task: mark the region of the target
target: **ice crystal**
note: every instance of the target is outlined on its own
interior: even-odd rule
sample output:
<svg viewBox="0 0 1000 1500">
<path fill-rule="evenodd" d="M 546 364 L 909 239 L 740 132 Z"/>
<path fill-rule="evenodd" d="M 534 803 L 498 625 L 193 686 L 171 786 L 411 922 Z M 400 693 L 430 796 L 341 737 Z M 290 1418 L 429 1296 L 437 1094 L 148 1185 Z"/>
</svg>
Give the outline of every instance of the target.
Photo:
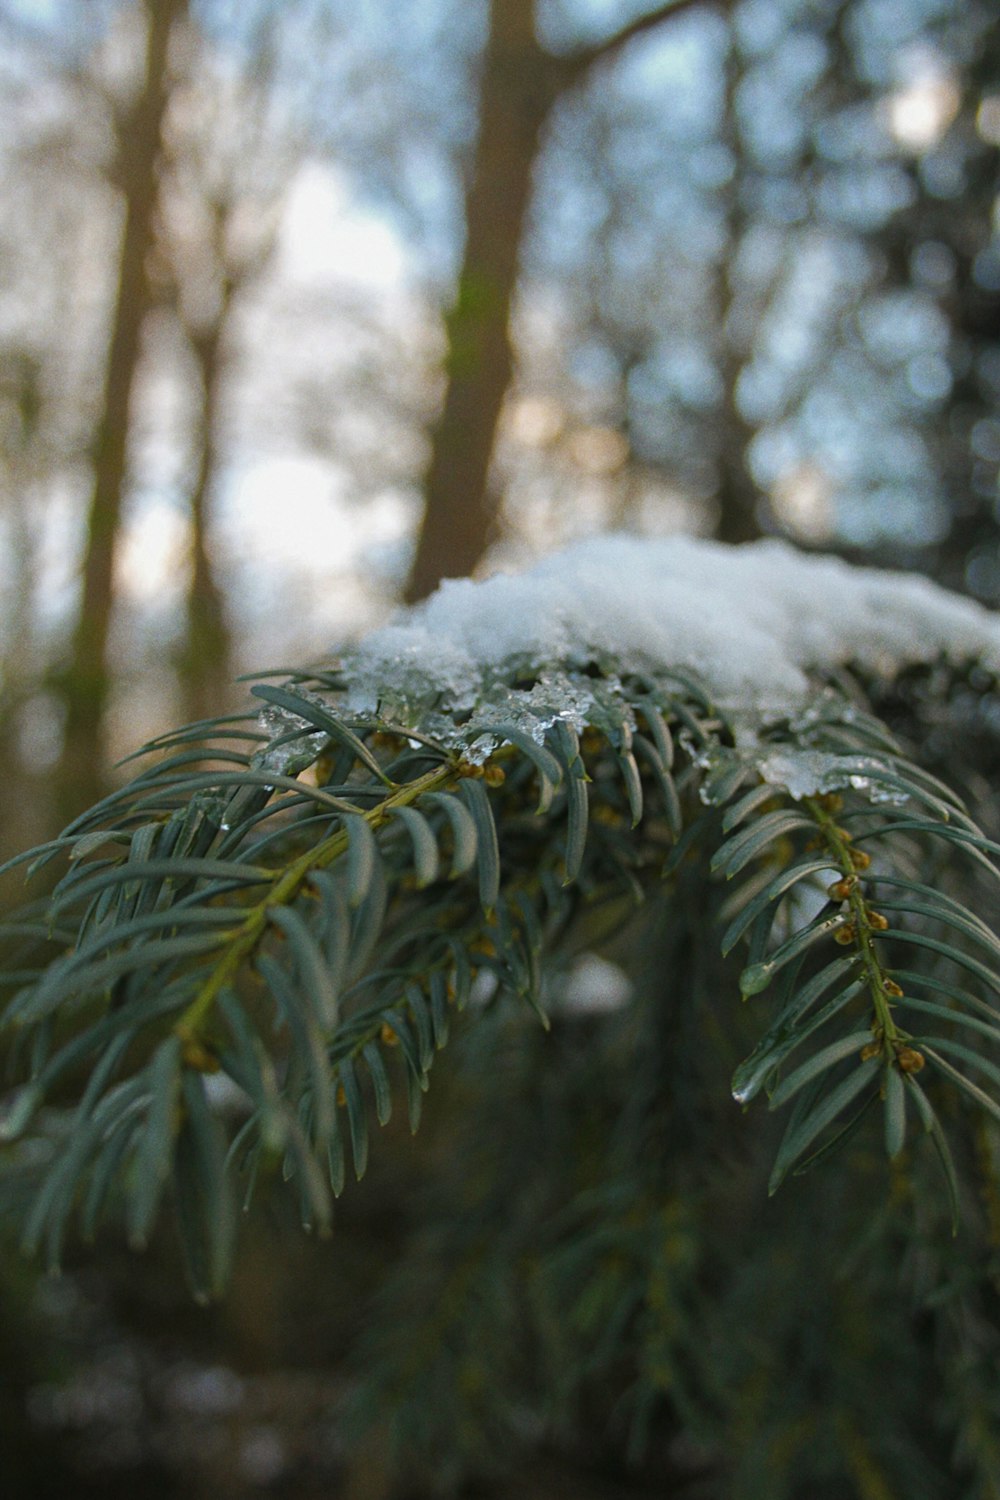
<svg viewBox="0 0 1000 1500">
<path fill-rule="evenodd" d="M 309 720 L 280 705 L 268 704 L 259 711 L 257 719 L 258 728 L 268 736 L 268 743 L 253 755 L 252 764 L 255 769 L 275 772 L 280 775 L 290 774 L 311 763 L 326 744 L 328 737 L 324 731 L 316 729 Z M 302 689 L 297 689 L 298 696 L 325 708 L 329 705 L 320 695 Z"/>
</svg>

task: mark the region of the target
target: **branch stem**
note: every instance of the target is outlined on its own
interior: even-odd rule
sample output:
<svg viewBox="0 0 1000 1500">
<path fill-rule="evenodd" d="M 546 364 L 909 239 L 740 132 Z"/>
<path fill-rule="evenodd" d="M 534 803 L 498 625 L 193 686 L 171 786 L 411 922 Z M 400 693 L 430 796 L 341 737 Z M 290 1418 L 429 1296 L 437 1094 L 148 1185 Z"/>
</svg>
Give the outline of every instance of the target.
<svg viewBox="0 0 1000 1500">
<path fill-rule="evenodd" d="M 886 1061 L 891 1062 L 905 1039 L 895 1022 L 886 988 L 886 976 L 878 955 L 870 913 L 852 853 L 849 836 L 838 826 L 834 817 L 817 798 L 809 798 L 806 803 L 820 827 L 825 842 L 833 855 L 848 887 L 846 899 L 850 912 L 857 946 L 867 981 L 875 1018 L 873 1031 L 881 1040 Z"/>
<path fill-rule="evenodd" d="M 235 979 L 241 966 L 254 952 L 268 930 L 270 912 L 290 903 L 313 872 L 327 867 L 347 850 L 349 839 L 346 823 L 326 839 L 303 854 L 284 870 L 276 873 L 274 884 L 263 899 L 250 908 L 241 924 L 234 931 L 225 953 L 177 1022 L 175 1032 L 184 1041 L 194 1040 L 222 990 Z M 374 830 L 382 826 L 395 809 L 410 805 L 426 794 L 448 788 L 460 779 L 463 773 L 457 764 L 449 761 L 397 789 L 372 808 L 355 813 Z"/>
</svg>

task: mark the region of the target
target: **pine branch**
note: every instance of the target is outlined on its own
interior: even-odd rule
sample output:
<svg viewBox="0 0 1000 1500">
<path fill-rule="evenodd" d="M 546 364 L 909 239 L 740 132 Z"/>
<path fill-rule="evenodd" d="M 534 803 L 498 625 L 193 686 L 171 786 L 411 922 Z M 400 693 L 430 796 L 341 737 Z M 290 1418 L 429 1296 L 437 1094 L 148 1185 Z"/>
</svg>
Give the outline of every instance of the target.
<svg viewBox="0 0 1000 1500">
<path fill-rule="evenodd" d="M 703 686 L 681 671 L 624 672 L 563 662 L 537 679 L 516 662 L 492 674 L 471 714 L 449 712 L 439 692 L 366 715 L 351 714 L 337 668 L 257 684 L 262 713 L 208 722 L 157 741 L 154 762 L 38 854 L 38 864 L 69 856 L 42 923 L 30 912 L 10 926 L 3 1024 L 20 1084 L 8 1100 L 3 1128 L 14 1172 L 38 1173 L 39 1151 L 52 1151 L 23 1218 L 24 1242 L 56 1264 L 74 1211 L 88 1234 L 120 1201 L 131 1243 L 145 1244 L 169 1190 L 195 1289 L 208 1297 L 224 1286 L 234 1245 L 234 1192 L 277 1170 L 298 1194 L 303 1224 L 327 1232 L 349 1159 L 361 1178 L 369 1155 L 369 1117 L 386 1124 L 401 1086 L 414 1129 L 435 1053 L 489 1009 L 518 1002 L 546 1024 L 552 966 L 606 915 L 612 924 L 659 889 L 669 904 L 689 881 L 727 885 L 722 952 L 747 951 L 732 992 L 777 998 L 758 1042 L 732 1080 L 739 1103 L 768 1093 L 771 1109 L 791 1108 L 770 1186 L 830 1155 L 881 1106 L 886 1155 L 897 1161 L 911 1138 L 906 1108 L 938 1149 L 956 1205 L 960 1195 L 934 1101 L 943 1085 L 1000 1119 L 1000 1068 L 991 1055 L 999 1038 L 1000 942 L 967 899 L 996 876 L 997 846 L 981 834 L 956 795 L 902 752 L 887 727 L 833 690 L 797 725 L 780 719 L 739 742 Z M 930 858 L 941 864 L 935 881 L 913 873 Z"/>
</svg>

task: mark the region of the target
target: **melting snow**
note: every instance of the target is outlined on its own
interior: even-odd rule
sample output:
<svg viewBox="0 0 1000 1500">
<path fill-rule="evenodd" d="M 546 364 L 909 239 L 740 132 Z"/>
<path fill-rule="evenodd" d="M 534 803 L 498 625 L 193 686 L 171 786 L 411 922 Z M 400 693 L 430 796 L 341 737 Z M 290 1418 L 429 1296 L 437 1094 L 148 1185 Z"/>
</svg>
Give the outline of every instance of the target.
<svg viewBox="0 0 1000 1500">
<path fill-rule="evenodd" d="M 359 707 L 377 690 L 419 695 L 421 683 L 445 693 L 453 708 L 471 708 L 496 670 L 512 660 L 550 667 L 584 665 L 590 658 L 691 670 L 700 676 L 721 706 L 737 716 L 778 716 L 803 709 L 813 691 L 808 672 L 853 662 L 889 680 L 906 665 L 947 657 L 955 661 L 976 660 L 1000 670 L 1000 620 L 990 612 L 919 577 L 853 567 L 837 559 L 803 554 L 775 539 L 737 547 L 685 537 L 655 540 L 613 536 L 576 544 L 517 576 L 497 576 L 484 582 L 448 581 L 428 600 L 368 637 L 346 662 Z"/>
<path fill-rule="evenodd" d="M 431 598 L 372 634 L 343 658 L 347 711 L 363 717 L 378 708 L 386 717 L 440 736 L 444 742 L 482 760 L 496 744 L 489 731 L 513 723 L 539 740 L 556 720 L 601 722 L 603 701 L 616 697 L 614 672 L 688 670 L 701 679 L 768 780 L 787 785 L 793 796 L 848 783 L 885 795 L 850 758 L 757 744 L 757 730 L 768 721 L 798 716 L 801 727 L 823 704 L 814 673 L 852 663 L 889 681 L 909 664 L 976 661 L 1000 673 L 1000 617 L 919 577 L 851 566 L 837 559 L 803 554 L 781 541 L 769 540 L 738 547 L 685 537 L 655 540 L 613 536 L 577 543 L 519 575 L 445 582 Z M 295 729 L 290 718 L 276 715 L 273 731 Z M 597 681 L 583 670 L 593 661 L 602 671 Z"/>
</svg>

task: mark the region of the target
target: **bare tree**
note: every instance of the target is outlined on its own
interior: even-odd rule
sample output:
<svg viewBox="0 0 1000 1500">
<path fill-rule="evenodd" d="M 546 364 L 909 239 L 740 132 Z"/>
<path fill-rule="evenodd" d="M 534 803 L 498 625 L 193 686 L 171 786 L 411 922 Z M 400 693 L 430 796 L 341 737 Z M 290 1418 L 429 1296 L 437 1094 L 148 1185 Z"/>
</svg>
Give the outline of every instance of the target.
<svg viewBox="0 0 1000 1500">
<path fill-rule="evenodd" d="M 188 31 L 183 87 L 178 89 L 180 109 L 165 122 L 165 182 L 158 213 L 155 263 L 160 293 L 177 315 L 197 373 L 195 414 L 191 432 L 190 549 L 180 673 L 182 694 L 190 717 L 197 720 L 219 710 L 232 694 L 232 649 L 224 595 L 213 556 L 214 511 L 225 441 L 223 428 L 227 378 L 231 371 L 233 324 L 241 299 L 266 271 L 276 246 L 280 207 L 295 164 L 305 148 L 300 129 L 273 130 L 270 114 L 282 60 L 277 34 L 279 8 L 267 5 L 256 15 L 248 33 L 246 58 L 236 77 L 219 78 L 207 39 L 193 26 Z"/>
<path fill-rule="evenodd" d="M 446 319 L 446 391 L 440 416 L 433 430 L 431 456 L 425 482 L 425 514 L 404 596 L 411 602 L 427 594 L 444 577 L 470 573 L 491 539 L 501 499 L 490 477 L 490 465 L 501 411 L 513 368 L 510 320 L 534 170 L 545 128 L 556 103 L 590 76 L 594 68 L 617 57 L 628 43 L 690 8 L 698 0 L 676 0 L 648 11 L 606 38 L 564 56 L 553 53 L 539 40 L 533 0 L 490 0 L 488 38 L 482 61 L 479 130 L 465 201 L 466 246 L 455 299 Z"/>
<path fill-rule="evenodd" d="M 208 716 L 230 697 L 231 643 L 222 589 L 218 579 L 212 551 L 212 502 L 215 494 L 220 457 L 220 411 L 226 367 L 226 336 L 239 279 L 224 271 L 214 312 L 203 320 L 182 313 L 182 320 L 198 373 L 198 411 L 193 437 L 195 452 L 193 480 L 190 495 L 190 567 L 186 600 L 186 621 L 181 676 L 188 717 L 195 720 Z M 219 239 L 224 231 L 226 205 L 218 205 Z"/>
<path fill-rule="evenodd" d="M 64 747 L 57 774 L 58 798 L 63 814 L 68 816 L 100 794 L 103 774 L 102 724 L 109 691 L 108 648 L 114 596 L 114 567 L 127 475 L 130 406 L 140 360 L 142 326 L 151 303 L 148 262 L 155 235 L 156 202 L 162 128 L 170 91 L 169 46 L 177 22 L 186 15 L 189 0 L 143 0 L 148 27 L 143 80 L 138 94 L 116 119 L 117 153 L 115 176 L 123 198 L 123 222 L 118 277 L 104 376 L 101 408 L 92 448 L 93 474 L 80 600 L 68 663 L 59 683 L 66 710 Z"/>
</svg>

